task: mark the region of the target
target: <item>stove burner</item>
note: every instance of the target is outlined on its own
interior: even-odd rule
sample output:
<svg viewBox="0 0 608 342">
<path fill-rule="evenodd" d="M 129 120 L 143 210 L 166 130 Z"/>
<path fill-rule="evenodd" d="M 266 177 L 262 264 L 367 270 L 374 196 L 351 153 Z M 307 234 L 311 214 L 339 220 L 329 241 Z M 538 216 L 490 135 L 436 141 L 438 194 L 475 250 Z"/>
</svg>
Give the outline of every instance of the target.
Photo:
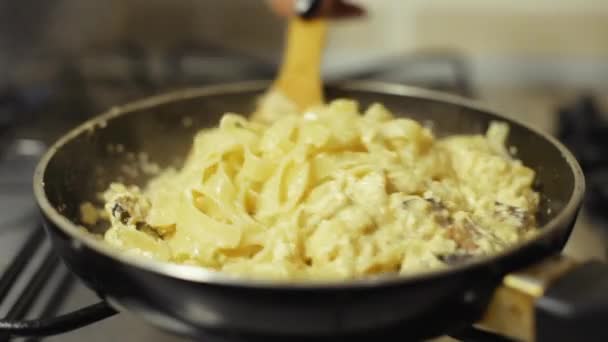
<svg viewBox="0 0 608 342">
<path fill-rule="evenodd" d="M 594 99 L 591 95 L 584 95 L 572 104 L 561 108 L 558 113 L 558 137 L 575 155 L 584 171 L 587 183 L 587 191 L 586 206 L 593 215 L 599 218 L 608 219 L 608 213 L 605 208 L 608 198 L 608 117 L 603 113 Z"/>
</svg>

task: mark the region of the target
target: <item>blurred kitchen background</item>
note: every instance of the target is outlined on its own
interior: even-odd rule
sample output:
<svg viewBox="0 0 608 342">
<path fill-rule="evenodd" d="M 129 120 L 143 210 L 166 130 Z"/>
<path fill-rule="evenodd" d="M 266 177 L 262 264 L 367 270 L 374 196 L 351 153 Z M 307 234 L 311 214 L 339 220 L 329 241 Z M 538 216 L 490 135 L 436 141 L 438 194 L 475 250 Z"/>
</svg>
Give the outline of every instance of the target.
<svg viewBox="0 0 608 342">
<path fill-rule="evenodd" d="M 53 96 L 70 105 L 74 115 L 88 115 L 114 104 L 172 88 L 245 79 L 271 77 L 281 52 L 283 22 L 270 13 L 262 0 L 103 0 L 0 1 L 0 87 L 9 98 L 16 91 L 28 105 L 42 104 Z M 602 92 L 608 81 L 608 2 L 600 0 L 513 0 L 495 1 L 473 0 L 446 1 L 432 0 L 359 0 L 370 11 L 365 19 L 337 22 L 332 25 L 325 67 L 326 79 L 375 78 L 420 85 L 430 82 L 445 88 L 454 82 L 459 89 L 511 112 L 527 112 L 534 125 L 553 129 L 549 114 L 554 113 L 556 101 L 564 101 L 585 91 Z"/>
<path fill-rule="evenodd" d="M 263 0 L 0 0 L 0 274 L 20 249 L 28 227 L 37 227 L 38 219 L 31 193 L 31 173 L 40 155 L 53 140 L 72 126 L 112 106 L 153 94 L 185 87 L 273 77 L 281 55 L 284 21 L 271 14 Z M 369 10 L 366 18 L 332 23 L 324 70 L 326 80 L 375 79 L 438 89 L 477 99 L 555 135 L 571 147 L 586 169 L 589 197 L 566 252 L 580 258 L 605 258 L 608 242 L 603 238 L 608 230 L 603 206 L 608 196 L 608 129 L 603 111 L 608 109 L 608 0 L 466 0 L 450 1 L 428 0 L 359 0 Z M 64 341 L 80 341 L 84 332 L 89 341 L 105 341 L 129 331 L 129 340 L 165 340 L 169 339 L 122 314 L 107 321 L 54 339 Z M 80 284 L 68 290 L 59 286 L 52 296 L 62 296 L 63 308 L 76 308 L 95 300 L 93 295 Z M 64 274 L 62 279 L 71 279 L 61 265 L 56 268 Z M 31 307 L 27 314 L 33 318 L 40 313 Z"/>
</svg>

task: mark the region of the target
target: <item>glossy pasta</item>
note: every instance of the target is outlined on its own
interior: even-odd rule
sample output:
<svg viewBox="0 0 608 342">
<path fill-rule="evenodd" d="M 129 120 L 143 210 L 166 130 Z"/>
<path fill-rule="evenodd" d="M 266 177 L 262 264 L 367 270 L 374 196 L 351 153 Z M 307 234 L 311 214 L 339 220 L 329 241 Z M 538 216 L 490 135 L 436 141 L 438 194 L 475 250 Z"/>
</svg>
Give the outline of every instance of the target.
<svg viewBox="0 0 608 342">
<path fill-rule="evenodd" d="M 496 253 L 534 233 L 539 195 L 532 189 L 535 173 L 513 157 L 505 146 L 509 126 L 497 122 L 492 124 L 485 135 L 454 136 L 437 140 L 430 130 L 411 119 L 395 117 L 380 104 L 374 104 L 361 113 L 355 101 L 342 99 L 304 113 L 298 113 L 287 105 L 266 107 L 254 121 L 233 113 L 225 114 L 216 128 L 201 131 L 195 136 L 189 156 L 181 169 L 169 169 L 152 179 L 144 189 L 115 182 L 104 194 L 105 206 L 111 225 L 103 237 L 105 241 L 126 253 L 171 262 L 195 265 L 240 276 L 288 280 L 313 279 L 350 279 L 388 272 L 404 274 L 447 266 L 477 255 Z"/>
</svg>

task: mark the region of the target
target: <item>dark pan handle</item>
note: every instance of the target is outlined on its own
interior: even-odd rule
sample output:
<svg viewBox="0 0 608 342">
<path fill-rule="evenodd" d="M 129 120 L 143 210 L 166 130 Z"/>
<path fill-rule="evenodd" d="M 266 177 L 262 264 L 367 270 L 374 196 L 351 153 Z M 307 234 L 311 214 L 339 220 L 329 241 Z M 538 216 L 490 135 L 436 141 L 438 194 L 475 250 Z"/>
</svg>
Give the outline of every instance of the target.
<svg viewBox="0 0 608 342">
<path fill-rule="evenodd" d="M 0 319 L 0 341 L 6 336 L 47 336 L 54 335 L 74 330 L 112 316 L 117 312 L 104 301 L 97 303 L 66 314 L 55 317 L 30 320 L 6 320 Z"/>
<path fill-rule="evenodd" d="M 296 0 L 294 3 L 294 8 L 296 13 L 300 18 L 305 19 L 310 19 L 316 16 L 320 8 L 322 0 Z"/>
<path fill-rule="evenodd" d="M 608 341 L 608 264 L 594 261 L 585 263 L 576 267 L 565 275 L 556 280 L 536 302 L 536 333 L 538 341 L 574 341 L 579 340 L 592 341 Z"/>
<path fill-rule="evenodd" d="M 577 263 L 564 256 L 558 256 L 544 261 L 523 271 L 507 275 L 502 284 L 496 291 L 485 315 L 478 327 L 523 341 L 552 342 L 572 341 L 601 342 L 608 341 L 608 264 L 596 261 Z"/>
</svg>

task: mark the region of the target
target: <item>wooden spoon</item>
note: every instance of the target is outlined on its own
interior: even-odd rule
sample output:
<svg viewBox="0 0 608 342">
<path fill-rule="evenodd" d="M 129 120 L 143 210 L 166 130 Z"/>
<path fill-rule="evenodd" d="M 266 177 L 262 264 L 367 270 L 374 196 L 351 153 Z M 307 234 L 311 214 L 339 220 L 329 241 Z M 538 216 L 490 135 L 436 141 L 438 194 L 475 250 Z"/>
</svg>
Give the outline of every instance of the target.
<svg viewBox="0 0 608 342">
<path fill-rule="evenodd" d="M 321 72 L 322 53 L 325 45 L 327 28 L 327 22 L 323 19 L 316 19 L 308 20 L 300 18 L 293 18 L 288 26 L 286 46 L 281 67 L 277 78 L 269 91 L 278 91 L 288 98 L 302 111 L 312 106 L 323 104 L 323 94 Z"/>
</svg>

